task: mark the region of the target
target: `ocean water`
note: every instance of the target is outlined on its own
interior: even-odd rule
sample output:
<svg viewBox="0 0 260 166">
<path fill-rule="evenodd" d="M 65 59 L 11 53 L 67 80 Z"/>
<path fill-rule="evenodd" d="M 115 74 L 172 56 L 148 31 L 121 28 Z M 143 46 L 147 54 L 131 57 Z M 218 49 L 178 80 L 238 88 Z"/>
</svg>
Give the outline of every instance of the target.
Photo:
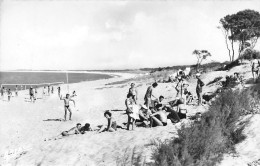
<svg viewBox="0 0 260 166">
<path fill-rule="evenodd" d="M 35 84 L 47 83 L 62 82 L 67 83 L 66 73 L 62 72 L 0 72 L 0 84 Z M 68 77 L 69 79 L 68 83 L 76 83 L 86 81 L 90 81 L 102 79 L 107 79 L 113 77 L 111 76 L 106 74 L 86 73 L 68 73 Z M 2 86 L 9 88 L 14 89 L 15 86 L 5 85 Z M 47 84 L 43 84 L 45 85 L 40 85 L 42 86 L 49 85 Z M 18 85 L 20 91 L 20 85 L 19 86 Z M 36 86 L 39 87 L 41 86 Z"/>
</svg>

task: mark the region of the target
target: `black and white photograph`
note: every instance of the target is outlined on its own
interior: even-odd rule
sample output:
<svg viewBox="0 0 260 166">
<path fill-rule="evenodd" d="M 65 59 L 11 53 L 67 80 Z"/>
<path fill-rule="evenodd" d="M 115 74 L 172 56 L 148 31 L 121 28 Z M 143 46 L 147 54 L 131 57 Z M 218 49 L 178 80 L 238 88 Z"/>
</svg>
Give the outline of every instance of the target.
<svg viewBox="0 0 260 166">
<path fill-rule="evenodd" d="M 260 166 L 260 40 L 260 0 L 0 0 L 0 166 Z"/>
</svg>

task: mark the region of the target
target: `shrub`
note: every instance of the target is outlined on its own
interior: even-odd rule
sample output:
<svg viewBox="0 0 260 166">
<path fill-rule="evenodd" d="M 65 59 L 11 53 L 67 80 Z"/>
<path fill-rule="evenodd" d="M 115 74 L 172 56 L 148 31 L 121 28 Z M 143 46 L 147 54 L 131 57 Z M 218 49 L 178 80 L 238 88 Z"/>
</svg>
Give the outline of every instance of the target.
<svg viewBox="0 0 260 166">
<path fill-rule="evenodd" d="M 208 83 L 207 86 L 217 82 L 223 78 L 224 77 L 221 76 L 217 77 L 213 80 Z"/>
<path fill-rule="evenodd" d="M 223 153 L 234 151 L 234 145 L 237 143 L 242 141 L 245 137 L 242 132 L 244 128 L 247 123 L 244 123 L 238 127 L 236 125 L 239 120 L 243 110 L 251 110 L 252 99 L 250 91 L 233 91 L 229 89 L 220 93 L 219 97 L 210 105 L 209 111 L 203 114 L 201 121 L 192 124 L 188 127 L 182 126 L 178 131 L 178 136 L 180 137 L 174 139 L 167 142 L 161 142 L 157 147 L 153 154 L 153 158 L 155 162 L 155 165 L 173 166 L 186 165 L 215 165 L 222 160 Z"/>
</svg>

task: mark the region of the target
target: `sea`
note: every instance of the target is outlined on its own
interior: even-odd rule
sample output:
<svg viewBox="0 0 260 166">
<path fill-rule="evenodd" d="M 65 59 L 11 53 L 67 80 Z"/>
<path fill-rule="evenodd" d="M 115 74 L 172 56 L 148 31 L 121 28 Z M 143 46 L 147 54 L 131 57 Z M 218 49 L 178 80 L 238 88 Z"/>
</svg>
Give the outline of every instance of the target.
<svg viewBox="0 0 260 166">
<path fill-rule="evenodd" d="M 28 89 L 30 86 L 37 87 L 35 86 L 40 87 L 50 85 L 56 85 L 61 84 L 61 82 L 67 83 L 67 74 L 68 76 L 68 83 L 77 83 L 85 81 L 92 81 L 96 80 L 112 78 L 113 76 L 106 74 L 95 73 L 79 72 L 67 72 L 69 73 L 61 72 L 40 72 L 36 71 L 30 72 L 17 72 L 11 71 L 13 72 L 0 72 L 0 85 L 9 89 L 14 90 L 17 83 L 19 91 L 21 87 Z M 8 84 L 10 85 L 5 85 Z M 27 84 L 26 86 L 24 85 Z M 27 85 L 30 84 L 32 85 Z"/>
</svg>

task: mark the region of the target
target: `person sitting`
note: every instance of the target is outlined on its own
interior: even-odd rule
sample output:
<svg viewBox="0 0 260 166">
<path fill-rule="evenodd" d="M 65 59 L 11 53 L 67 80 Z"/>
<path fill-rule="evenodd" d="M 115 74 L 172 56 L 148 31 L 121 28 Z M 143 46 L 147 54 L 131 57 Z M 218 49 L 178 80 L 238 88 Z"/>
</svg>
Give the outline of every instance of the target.
<svg viewBox="0 0 260 166">
<path fill-rule="evenodd" d="M 164 110 L 168 113 L 169 113 L 167 116 L 168 120 L 169 118 L 173 124 L 176 123 L 178 123 L 180 120 L 178 113 L 174 110 L 172 108 L 168 107 L 164 106 L 166 107 L 163 107 Z"/>
<path fill-rule="evenodd" d="M 137 122 L 141 122 L 147 127 L 149 124 L 149 117 L 152 113 L 151 114 L 151 110 L 150 110 L 145 106 L 147 105 L 141 105 L 139 112 L 139 121 Z"/>
<path fill-rule="evenodd" d="M 81 127 L 79 130 L 81 134 L 85 134 L 85 132 L 89 131 L 93 131 L 92 128 L 91 128 L 89 123 L 86 123 L 85 126 Z"/>
<path fill-rule="evenodd" d="M 61 139 L 63 137 L 72 135 L 77 134 L 81 134 L 80 130 L 81 128 L 81 124 L 79 123 L 77 123 L 76 126 L 67 131 L 64 131 L 58 135 L 54 137 L 48 139 L 49 140 L 54 140 Z M 45 142 L 47 139 L 44 140 Z"/>
<path fill-rule="evenodd" d="M 193 97 L 193 96 L 191 92 L 187 90 L 187 87 L 184 91 L 184 95 L 186 96 L 186 104 L 188 104 L 192 102 L 194 98 Z"/>
<path fill-rule="evenodd" d="M 160 96 L 159 99 L 153 100 L 152 103 L 152 107 L 150 109 L 152 113 L 154 113 L 158 111 L 156 108 L 156 105 L 161 104 L 162 104 L 163 99 L 164 101 L 164 96 Z"/>
<path fill-rule="evenodd" d="M 150 114 L 150 120 L 151 122 L 150 127 L 161 126 L 166 126 L 167 124 L 167 114 L 165 110 L 163 109 L 162 108 L 162 104 L 159 104 L 155 107 L 159 110 L 157 112 L 152 114 L 151 116 Z"/>
<path fill-rule="evenodd" d="M 185 102 L 183 98 L 179 99 L 177 107 L 177 112 L 180 119 L 186 119 L 186 117 L 187 111 L 186 106 L 184 102 Z"/>
<path fill-rule="evenodd" d="M 117 126 L 116 122 L 112 116 L 112 113 L 107 110 L 106 112 L 105 110 L 104 117 L 107 118 L 108 123 L 106 127 L 105 125 L 101 126 L 101 127 L 98 132 L 99 133 L 106 131 L 113 132 L 117 130 Z"/>
</svg>

